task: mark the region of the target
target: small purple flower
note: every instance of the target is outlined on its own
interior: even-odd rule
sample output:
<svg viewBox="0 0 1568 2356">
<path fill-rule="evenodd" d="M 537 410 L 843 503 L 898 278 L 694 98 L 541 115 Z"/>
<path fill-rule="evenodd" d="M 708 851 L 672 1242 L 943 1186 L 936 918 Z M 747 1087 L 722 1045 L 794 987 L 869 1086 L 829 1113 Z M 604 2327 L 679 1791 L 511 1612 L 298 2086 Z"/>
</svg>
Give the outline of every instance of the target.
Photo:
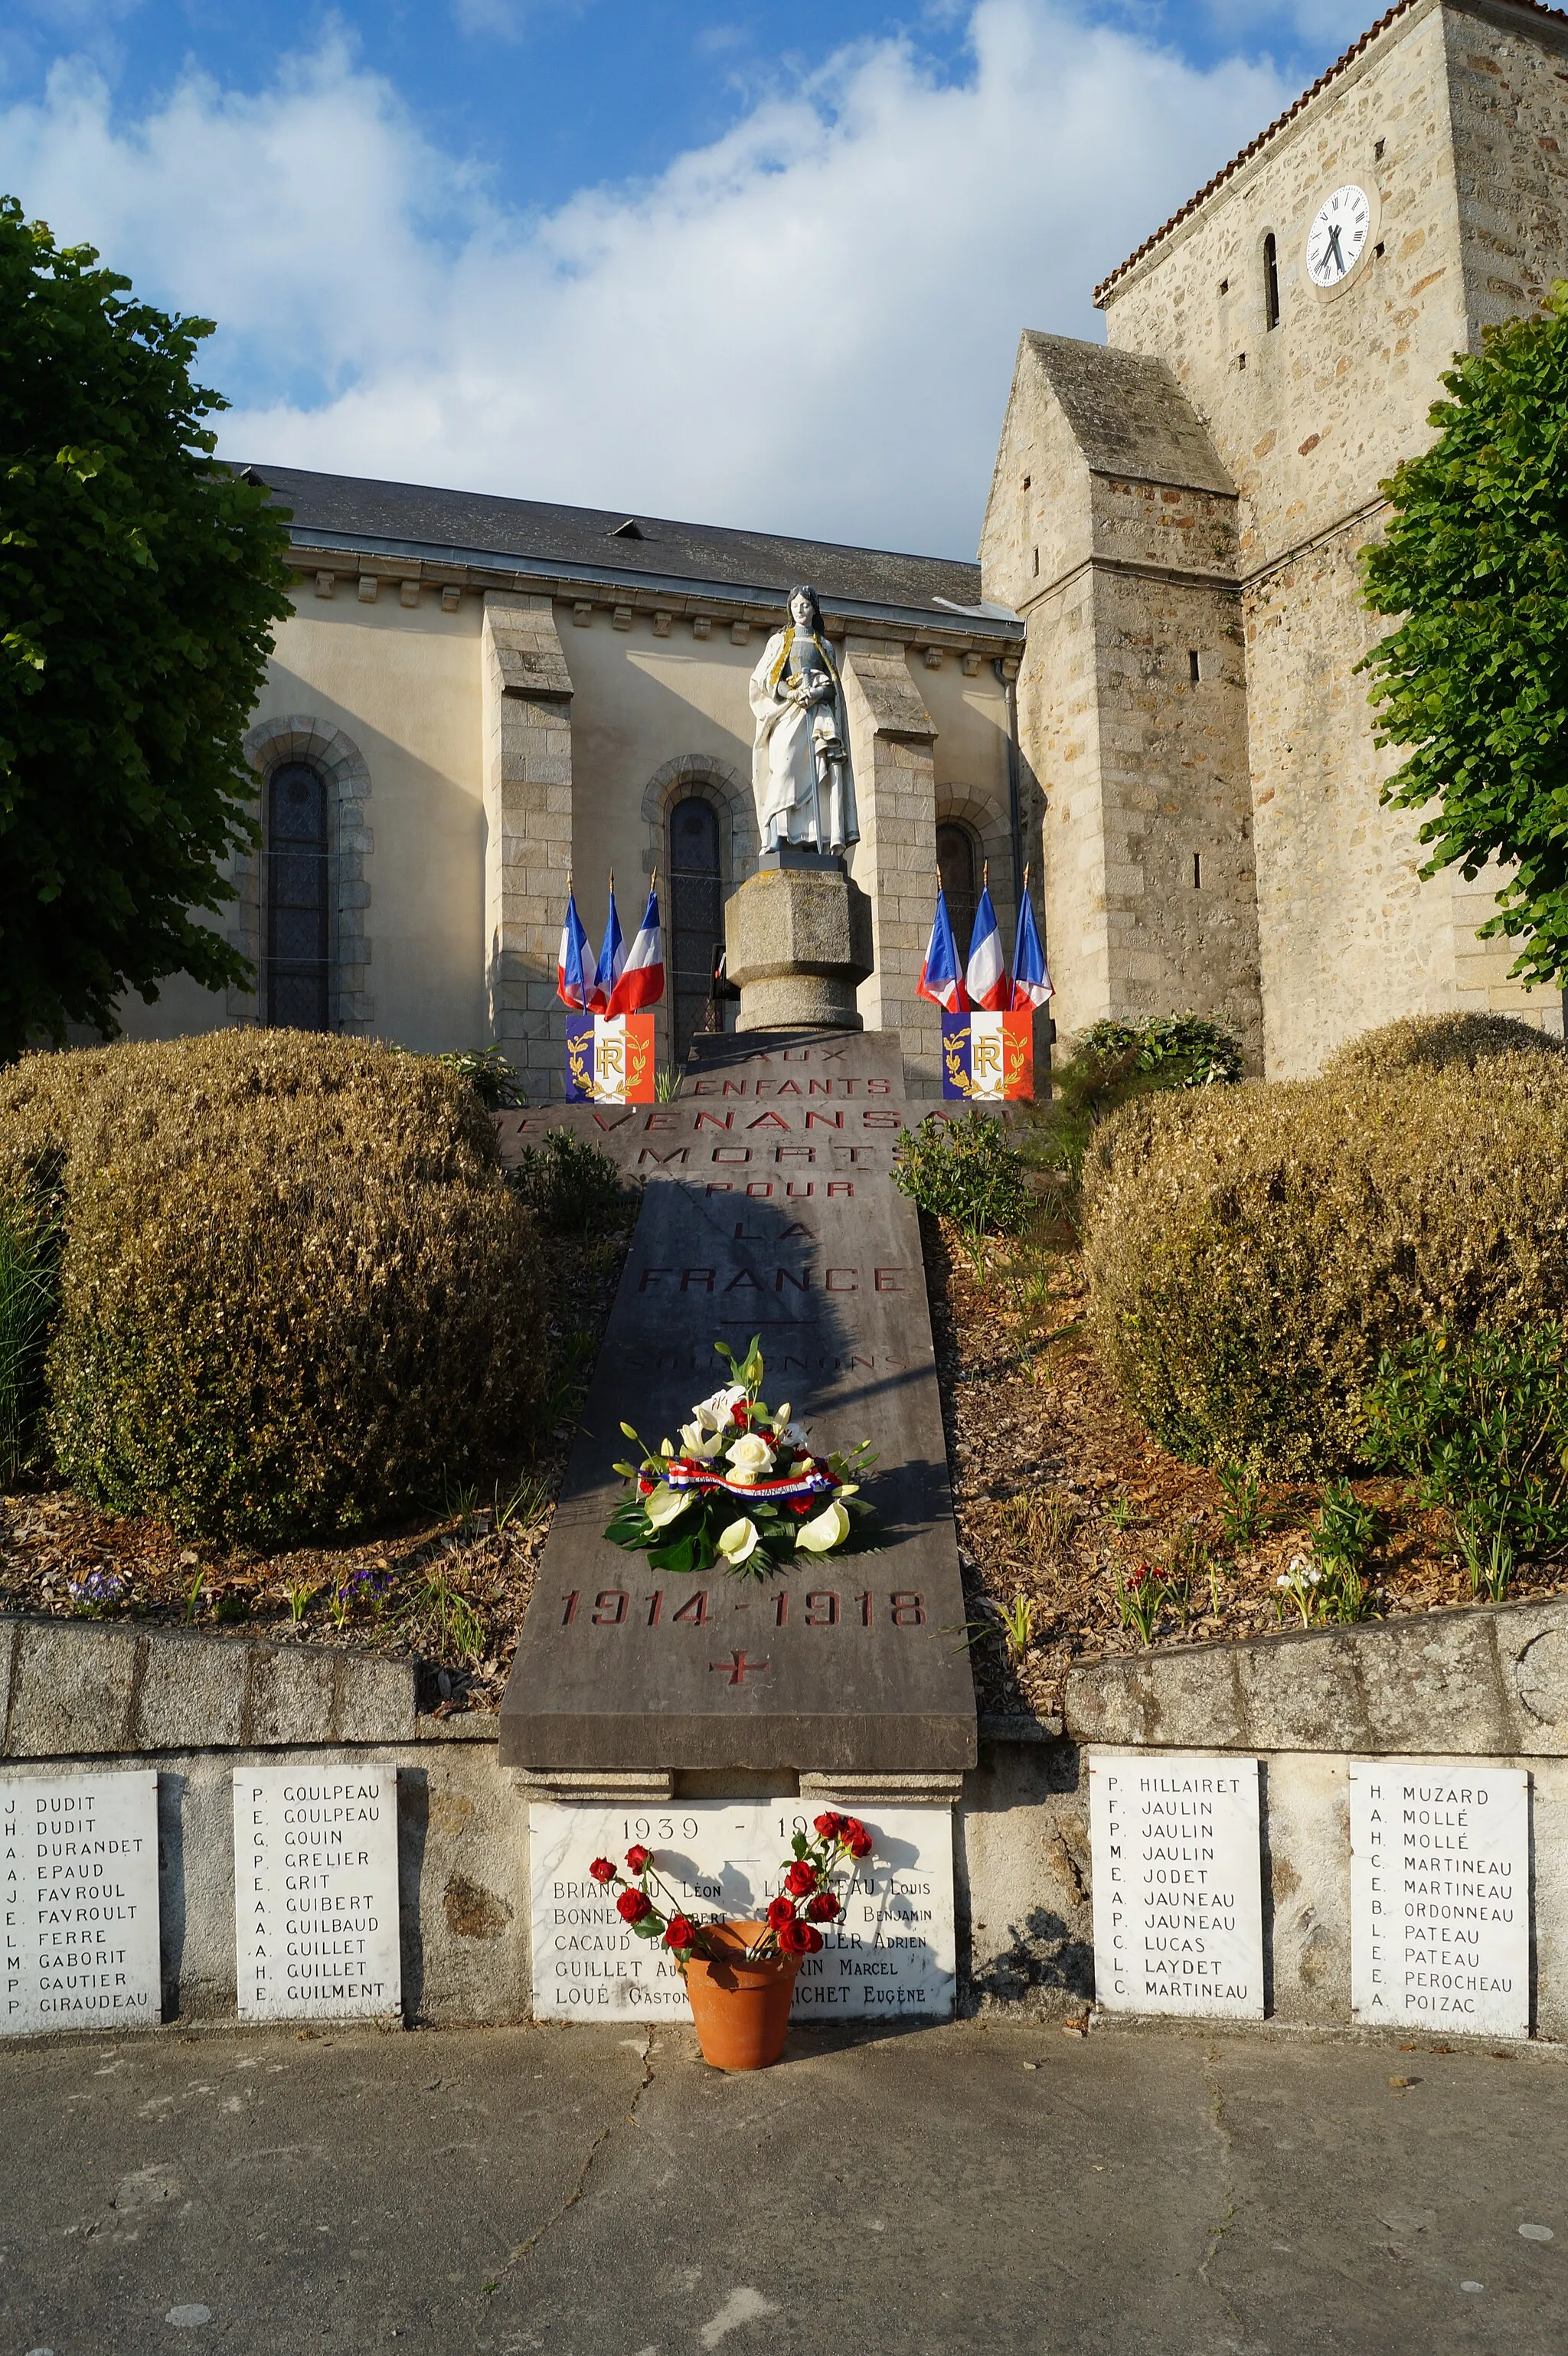
<svg viewBox="0 0 1568 2356">
<path fill-rule="evenodd" d="M 123 1597 L 130 1581 L 123 1574 L 99 1568 L 68 1582 L 68 1593 L 73 1604 L 101 1605 L 115 1602 Z"/>
<path fill-rule="evenodd" d="M 336 1589 L 336 1597 L 339 1603 L 347 1606 L 361 1601 L 381 1601 L 392 1585 L 392 1573 L 364 1566 L 351 1573 Z"/>
</svg>

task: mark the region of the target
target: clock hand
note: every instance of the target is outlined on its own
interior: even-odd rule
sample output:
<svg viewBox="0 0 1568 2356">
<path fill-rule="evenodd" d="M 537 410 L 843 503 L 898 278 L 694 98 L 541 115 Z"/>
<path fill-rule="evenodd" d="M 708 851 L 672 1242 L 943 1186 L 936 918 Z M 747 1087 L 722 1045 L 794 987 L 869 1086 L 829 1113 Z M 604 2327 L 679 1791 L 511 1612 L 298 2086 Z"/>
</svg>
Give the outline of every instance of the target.
<svg viewBox="0 0 1568 2356">
<path fill-rule="evenodd" d="M 1346 273 L 1346 265 L 1340 246 L 1340 227 L 1337 224 L 1330 229 L 1326 259 L 1331 258 L 1341 276 Z"/>
</svg>

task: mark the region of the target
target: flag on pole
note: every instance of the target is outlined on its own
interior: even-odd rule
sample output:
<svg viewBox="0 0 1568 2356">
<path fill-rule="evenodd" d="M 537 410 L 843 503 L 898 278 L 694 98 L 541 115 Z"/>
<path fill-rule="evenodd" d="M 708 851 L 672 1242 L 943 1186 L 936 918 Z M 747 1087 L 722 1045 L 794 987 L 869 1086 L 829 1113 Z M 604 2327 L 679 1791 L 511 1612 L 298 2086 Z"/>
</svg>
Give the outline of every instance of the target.
<svg viewBox="0 0 1568 2356">
<path fill-rule="evenodd" d="M 603 1015 L 613 1012 L 612 1001 L 625 964 L 625 953 L 616 906 L 612 872 L 609 880 L 609 897 L 607 919 L 597 967 L 597 988 L 588 1002 L 592 1012 Z"/>
<path fill-rule="evenodd" d="M 956 948 L 944 891 L 939 879 L 933 923 L 916 993 L 949 1012 L 963 1012 L 968 1004 L 959 967 Z"/>
<path fill-rule="evenodd" d="M 1037 1008 L 1046 1003 L 1054 994 L 1028 889 L 1029 870 L 1024 868 L 1024 888 L 1020 903 L 1013 969 L 1010 1010 L 1016 1012 Z"/>
<path fill-rule="evenodd" d="M 965 984 L 969 1006 L 989 1012 L 1002 1012 L 1011 1007 L 1011 985 L 1004 959 L 997 921 L 988 893 L 988 878 L 985 881 L 975 918 Z"/>
<path fill-rule="evenodd" d="M 574 896 L 569 876 L 569 894 L 558 956 L 558 996 L 567 1007 L 586 1011 L 592 1008 L 597 989 L 597 974 L 592 954 L 576 908 Z"/>
<path fill-rule="evenodd" d="M 608 994 L 606 1012 L 613 1018 L 651 1008 L 663 997 L 665 980 L 661 928 L 655 878 L 651 878 L 645 915 L 628 954 L 623 956 Z"/>
</svg>

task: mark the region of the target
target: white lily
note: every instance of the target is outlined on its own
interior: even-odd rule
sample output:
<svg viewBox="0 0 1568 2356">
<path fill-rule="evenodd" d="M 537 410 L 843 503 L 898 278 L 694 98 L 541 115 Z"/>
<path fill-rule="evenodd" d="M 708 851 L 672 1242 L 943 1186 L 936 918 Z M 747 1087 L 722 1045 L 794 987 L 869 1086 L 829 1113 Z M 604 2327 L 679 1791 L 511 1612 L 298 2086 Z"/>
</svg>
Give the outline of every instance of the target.
<svg viewBox="0 0 1568 2356">
<path fill-rule="evenodd" d="M 850 1522 L 847 1509 L 836 1499 L 797 1531 L 795 1540 L 796 1548 L 824 1554 L 841 1544 L 849 1533 Z"/>
<path fill-rule="evenodd" d="M 681 1452 L 684 1456 L 699 1461 L 709 1461 L 720 1453 L 722 1446 L 722 1432 L 706 1430 L 699 1422 L 695 1421 L 680 1429 Z"/>
<path fill-rule="evenodd" d="M 706 1430 L 720 1431 L 729 1425 L 733 1406 L 747 1397 L 744 1386 L 733 1385 L 720 1389 L 698 1405 L 695 1410 L 696 1419 Z"/>
<path fill-rule="evenodd" d="M 729 1525 L 720 1536 L 717 1542 L 719 1549 L 732 1568 L 740 1568 L 755 1550 L 760 1542 L 758 1530 L 749 1517 L 741 1517 Z"/>
</svg>

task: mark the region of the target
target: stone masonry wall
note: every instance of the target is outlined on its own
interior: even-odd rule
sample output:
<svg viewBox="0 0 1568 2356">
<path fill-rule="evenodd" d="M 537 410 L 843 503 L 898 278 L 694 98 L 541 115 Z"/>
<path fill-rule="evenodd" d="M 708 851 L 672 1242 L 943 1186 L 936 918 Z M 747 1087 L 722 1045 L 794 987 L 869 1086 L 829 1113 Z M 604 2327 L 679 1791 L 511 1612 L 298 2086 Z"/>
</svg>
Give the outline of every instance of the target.
<svg viewBox="0 0 1568 2356">
<path fill-rule="evenodd" d="M 1353 665 L 1387 626 L 1360 605 L 1359 550 L 1381 523 L 1381 480 L 1431 440 L 1427 413 L 1454 353 L 1476 340 L 1482 322 L 1531 308 L 1550 272 L 1568 265 L 1568 181 L 1554 156 L 1568 142 L 1567 45 L 1557 28 L 1488 5 L 1434 1 L 1397 24 L 1110 295 L 1110 338 L 1159 353 L 1175 369 L 1239 486 L 1266 1065 L 1270 1077 L 1308 1074 L 1345 1038 L 1400 1013 L 1458 1006 L 1510 1011 L 1559 1029 L 1560 1001 L 1508 981 L 1511 947 L 1476 941 L 1475 927 L 1493 911 L 1493 892 L 1449 874 L 1422 884 L 1416 818 L 1381 809 L 1377 791 L 1398 760 L 1373 745 L 1373 717 Z M 1320 296 L 1301 266 L 1304 233 L 1322 194 L 1349 177 L 1377 193 L 1372 252 L 1340 294 Z M 1272 229 L 1278 241 L 1281 322 L 1270 332 L 1263 315 L 1262 239 Z"/>
<path fill-rule="evenodd" d="M 859 993 L 859 1011 L 867 1029 L 899 1033 L 909 1094 L 915 1097 L 940 1094 L 940 1016 L 935 1007 L 917 995 L 934 896 L 936 801 L 933 751 L 936 730 L 912 678 L 903 648 L 850 634 L 844 642 L 843 670 L 860 836 L 850 862 L 854 879 L 871 898 L 876 969 Z"/>
<path fill-rule="evenodd" d="M 555 963 L 572 844 L 571 685 L 549 597 L 490 591 L 485 594 L 483 663 L 485 853 L 485 889 L 488 995 L 492 1037 L 524 1076 L 531 1098 L 547 1098 L 563 1090 L 564 1032 L 556 1001 Z"/>
</svg>

